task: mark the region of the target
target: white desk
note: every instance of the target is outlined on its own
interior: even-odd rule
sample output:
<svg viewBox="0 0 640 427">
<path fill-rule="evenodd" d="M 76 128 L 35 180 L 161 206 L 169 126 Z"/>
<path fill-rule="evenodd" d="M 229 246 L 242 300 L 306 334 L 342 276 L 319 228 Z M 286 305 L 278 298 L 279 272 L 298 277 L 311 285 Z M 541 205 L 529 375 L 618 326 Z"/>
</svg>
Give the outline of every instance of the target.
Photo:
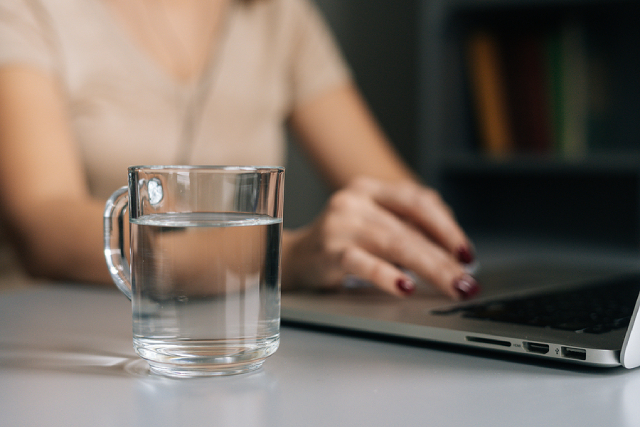
<svg viewBox="0 0 640 427">
<path fill-rule="evenodd" d="M 457 426 L 640 426 L 640 370 L 588 370 L 556 365 L 547 366 L 516 359 L 478 353 L 458 352 L 440 347 L 417 346 L 283 327 L 280 348 L 258 372 L 241 376 L 186 380 L 168 379 L 149 374 L 145 364 L 132 352 L 130 304 L 119 292 L 78 287 L 55 285 L 0 292 L 0 426 L 35 426 L 217 426 Z"/>
</svg>

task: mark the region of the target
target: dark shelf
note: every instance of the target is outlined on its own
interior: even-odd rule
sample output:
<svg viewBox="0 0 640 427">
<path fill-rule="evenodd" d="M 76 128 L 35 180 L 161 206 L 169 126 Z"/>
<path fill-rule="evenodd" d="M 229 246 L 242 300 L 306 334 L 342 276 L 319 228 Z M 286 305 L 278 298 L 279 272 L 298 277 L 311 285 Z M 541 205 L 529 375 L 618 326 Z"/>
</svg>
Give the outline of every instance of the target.
<svg viewBox="0 0 640 427">
<path fill-rule="evenodd" d="M 640 25 L 640 1 L 576 0 L 432 0 L 423 2 L 421 31 L 419 113 L 419 171 L 426 181 L 440 190 L 464 227 L 471 233 L 526 237 L 640 249 L 640 78 Z M 462 43 L 473 28 L 487 26 L 502 32 L 546 28 L 576 17 L 584 22 L 587 33 L 605 53 L 611 73 L 613 99 L 610 114 L 613 119 L 596 144 L 589 144 L 584 152 L 572 157 L 553 152 L 536 155 L 518 153 L 499 158 L 480 152 L 471 109 Z"/>
</svg>

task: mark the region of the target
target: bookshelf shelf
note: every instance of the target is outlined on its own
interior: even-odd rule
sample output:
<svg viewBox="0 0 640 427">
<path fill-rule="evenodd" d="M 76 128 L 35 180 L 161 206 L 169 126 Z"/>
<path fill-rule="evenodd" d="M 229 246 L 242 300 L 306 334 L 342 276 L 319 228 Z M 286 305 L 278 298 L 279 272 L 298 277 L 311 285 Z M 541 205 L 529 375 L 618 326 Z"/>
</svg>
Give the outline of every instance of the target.
<svg viewBox="0 0 640 427">
<path fill-rule="evenodd" d="M 567 172 L 584 173 L 592 172 L 597 173 L 609 172 L 613 173 L 620 172 L 640 172 L 640 151 L 632 151 L 625 153 L 604 153 L 598 156 L 594 155 L 579 159 L 560 159 L 547 156 L 516 155 L 504 160 L 495 159 L 488 156 L 469 154 L 448 154 L 442 158 L 440 168 L 444 173 L 468 172 L 473 171 L 479 173 L 491 172 L 514 173 L 542 173 L 563 171 Z"/>
<path fill-rule="evenodd" d="M 470 232 L 548 235 L 552 237 L 620 245 L 640 249 L 640 65 L 640 2 L 633 0 L 424 0 L 421 18 L 418 170 L 429 183 L 439 189 L 457 213 L 462 223 Z"/>
</svg>

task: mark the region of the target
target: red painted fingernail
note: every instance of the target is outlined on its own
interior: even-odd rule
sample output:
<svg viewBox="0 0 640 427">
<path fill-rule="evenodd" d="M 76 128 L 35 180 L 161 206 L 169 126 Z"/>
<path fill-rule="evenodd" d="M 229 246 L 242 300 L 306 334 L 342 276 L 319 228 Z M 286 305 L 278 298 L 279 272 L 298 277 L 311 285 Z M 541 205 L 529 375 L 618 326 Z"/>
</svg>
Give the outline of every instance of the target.
<svg viewBox="0 0 640 427">
<path fill-rule="evenodd" d="M 408 295 L 412 294 L 415 290 L 415 285 L 412 281 L 405 279 L 401 278 L 396 281 L 396 287 L 405 294 Z"/>
<path fill-rule="evenodd" d="M 455 280 L 453 286 L 456 291 L 462 299 L 467 299 L 471 298 L 480 292 L 480 287 L 477 281 L 471 276 L 466 274 L 461 277 Z"/>
<path fill-rule="evenodd" d="M 474 256 L 472 250 L 467 246 L 464 245 L 459 247 L 457 254 L 458 260 L 464 264 L 471 264 L 474 260 Z"/>
</svg>

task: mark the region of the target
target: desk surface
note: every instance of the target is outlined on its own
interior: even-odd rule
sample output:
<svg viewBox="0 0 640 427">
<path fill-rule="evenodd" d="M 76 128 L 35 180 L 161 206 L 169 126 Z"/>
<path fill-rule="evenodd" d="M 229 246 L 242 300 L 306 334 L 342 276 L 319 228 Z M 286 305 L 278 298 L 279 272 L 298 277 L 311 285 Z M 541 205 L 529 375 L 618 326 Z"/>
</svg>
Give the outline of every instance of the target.
<svg viewBox="0 0 640 427">
<path fill-rule="evenodd" d="M 573 425 L 588 426 L 640 426 L 640 371 L 576 369 L 569 366 L 542 365 L 519 359 L 431 346 L 418 346 L 286 327 L 282 329 L 280 349 L 255 373 L 229 377 L 183 380 L 162 378 L 149 373 L 145 363 L 136 357 L 131 346 L 131 318 L 129 301 L 118 292 L 73 286 L 50 285 L 0 292 L 0 426 L 213 426 L 408 426 L 507 426 Z"/>
</svg>

